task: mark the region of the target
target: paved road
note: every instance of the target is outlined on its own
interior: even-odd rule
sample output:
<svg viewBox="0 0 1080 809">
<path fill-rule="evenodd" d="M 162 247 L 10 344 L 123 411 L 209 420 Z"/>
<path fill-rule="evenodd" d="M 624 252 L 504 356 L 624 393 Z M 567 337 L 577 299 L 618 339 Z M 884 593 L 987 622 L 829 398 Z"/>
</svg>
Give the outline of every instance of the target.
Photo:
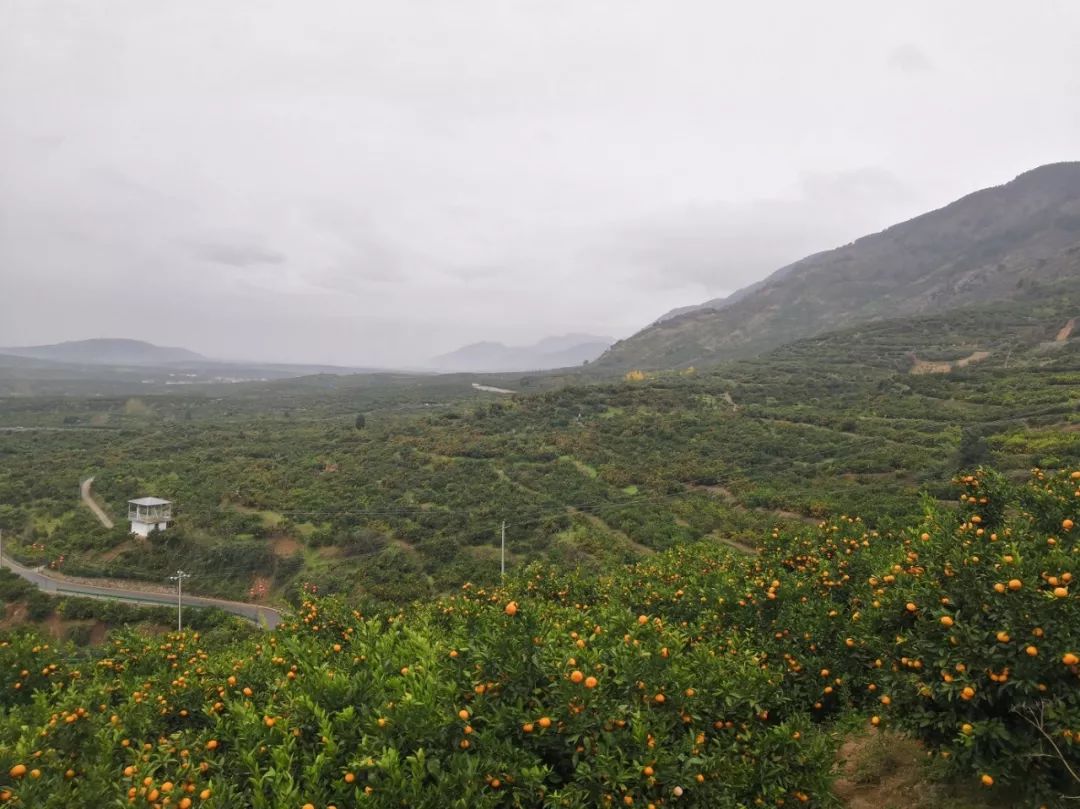
<svg viewBox="0 0 1080 809">
<path fill-rule="evenodd" d="M 104 527 L 110 529 L 114 527 L 113 521 L 108 517 L 100 506 L 93 498 L 90 489 L 95 477 L 91 477 L 81 482 L 80 486 L 81 498 L 85 504 L 95 515 Z"/>
<path fill-rule="evenodd" d="M 170 594 L 141 591 L 137 589 L 102 587 L 68 581 L 51 576 L 38 569 L 33 569 L 23 566 L 6 556 L 0 556 L 0 563 L 45 592 L 60 595 L 71 595 L 129 602 L 140 604 L 176 606 L 176 597 Z M 271 629 L 276 628 L 284 618 L 278 610 L 263 606 L 211 598 L 183 595 L 184 607 L 215 607 L 248 620 L 259 626 Z"/>
</svg>

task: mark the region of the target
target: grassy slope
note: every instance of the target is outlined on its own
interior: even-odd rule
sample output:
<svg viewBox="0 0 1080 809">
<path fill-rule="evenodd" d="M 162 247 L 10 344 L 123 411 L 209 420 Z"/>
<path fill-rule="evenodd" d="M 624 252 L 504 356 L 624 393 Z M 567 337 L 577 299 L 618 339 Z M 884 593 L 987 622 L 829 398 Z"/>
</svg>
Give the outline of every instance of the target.
<svg viewBox="0 0 1080 809">
<path fill-rule="evenodd" d="M 615 345 L 596 365 L 607 369 L 668 368 L 753 356 L 790 341 L 861 322 L 944 312 L 969 304 L 1014 299 L 1030 286 L 1076 279 L 1080 267 L 1080 162 L 1038 168 L 1003 186 L 977 192 L 942 208 L 842 247 L 812 256 L 782 269 L 764 281 L 733 296 L 716 310 L 702 309 L 658 323 Z"/>
</svg>

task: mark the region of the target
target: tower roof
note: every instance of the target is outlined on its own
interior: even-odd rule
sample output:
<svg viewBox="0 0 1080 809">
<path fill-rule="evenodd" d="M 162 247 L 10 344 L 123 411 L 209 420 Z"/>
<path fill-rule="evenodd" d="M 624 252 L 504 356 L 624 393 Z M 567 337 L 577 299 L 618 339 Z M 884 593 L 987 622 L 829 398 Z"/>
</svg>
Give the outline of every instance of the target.
<svg viewBox="0 0 1080 809">
<path fill-rule="evenodd" d="M 170 504 L 171 501 L 154 497 L 145 497 L 136 499 L 128 500 L 129 504 L 148 506 L 165 505 Z"/>
</svg>

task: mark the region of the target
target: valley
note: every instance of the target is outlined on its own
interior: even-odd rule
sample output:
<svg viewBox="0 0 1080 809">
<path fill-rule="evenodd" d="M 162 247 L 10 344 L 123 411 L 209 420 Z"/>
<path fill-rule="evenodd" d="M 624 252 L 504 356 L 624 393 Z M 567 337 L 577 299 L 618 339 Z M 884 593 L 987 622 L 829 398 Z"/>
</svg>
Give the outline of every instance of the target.
<svg viewBox="0 0 1080 809">
<path fill-rule="evenodd" d="M 1070 199 L 1052 180 L 1060 168 L 1017 182 L 1045 204 L 1017 225 L 972 220 L 961 245 L 952 207 L 841 249 L 882 261 L 873 306 L 833 313 L 838 256 L 814 256 L 729 299 L 663 319 L 591 362 L 553 370 L 431 374 L 290 366 L 226 383 L 214 375 L 168 385 L 176 363 L 204 362 L 168 348 L 165 365 L 96 364 L 47 351 L 0 360 L 0 519 L 5 567 L 0 580 L 0 803 L 29 808 L 142 802 L 152 807 L 535 806 L 857 807 L 918 791 L 913 807 L 1069 806 L 1080 741 L 1080 617 L 1075 589 L 1080 458 L 1080 273 Z M 131 499 L 165 498 L 173 513 L 166 530 L 133 537 L 124 516 Z M 898 247 L 925 258 L 918 278 L 889 274 Z M 174 632 L 173 576 L 183 569 L 184 631 Z M 955 204 L 994 209 L 1013 184 Z M 767 317 L 749 307 L 764 294 L 783 301 Z M 143 357 L 156 346 L 119 344 Z M 507 356 L 484 348 L 474 361 Z"/>
<path fill-rule="evenodd" d="M 8 399 L 0 426 L 68 427 L 63 431 L 7 433 L 0 483 L 9 552 L 30 564 L 62 564 L 76 574 L 157 579 L 178 566 L 195 572 L 194 590 L 239 599 L 259 579 L 283 594 L 303 580 L 327 592 L 401 600 L 441 593 L 467 581 L 496 583 L 498 526 L 506 519 L 512 568 L 538 559 L 601 566 L 707 538 L 747 543 L 776 524 L 792 526 L 833 513 L 857 513 L 883 528 L 918 516 L 920 491 L 938 498 L 954 470 L 985 462 L 1019 477 L 1031 468 L 1067 465 L 1079 457 L 1080 365 L 1076 338 L 1056 339 L 1080 303 L 1077 287 L 1067 285 L 1012 303 L 961 308 L 947 315 L 887 321 L 800 341 L 751 359 L 700 370 L 653 373 L 639 381 L 578 382 L 531 395 L 489 393 L 491 384 L 441 382 L 356 385 L 345 376 L 323 390 L 292 380 L 216 397 L 165 395 L 110 399 Z M 79 483 L 90 476 L 107 512 L 120 513 L 128 499 L 149 494 L 173 500 L 181 516 L 175 527 L 144 547 L 127 546 L 126 526 L 104 527 L 77 500 Z M 435 414 L 425 405 L 441 384 L 451 396 Z M 941 363 L 943 373 L 922 374 L 920 362 Z"/>
</svg>

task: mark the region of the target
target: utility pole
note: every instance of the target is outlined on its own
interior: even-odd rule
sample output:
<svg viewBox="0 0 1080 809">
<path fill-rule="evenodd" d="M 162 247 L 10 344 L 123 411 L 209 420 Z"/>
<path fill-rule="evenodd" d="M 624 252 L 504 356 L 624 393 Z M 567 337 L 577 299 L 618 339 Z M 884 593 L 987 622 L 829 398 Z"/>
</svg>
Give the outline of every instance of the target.
<svg viewBox="0 0 1080 809">
<path fill-rule="evenodd" d="M 501 528 L 501 578 L 505 578 L 505 553 L 506 531 L 506 523 L 504 519 Z"/>
<path fill-rule="evenodd" d="M 192 576 L 179 569 L 178 569 L 175 575 L 168 578 L 177 582 L 178 609 L 177 622 L 177 631 L 182 632 L 182 580 Z"/>
</svg>

